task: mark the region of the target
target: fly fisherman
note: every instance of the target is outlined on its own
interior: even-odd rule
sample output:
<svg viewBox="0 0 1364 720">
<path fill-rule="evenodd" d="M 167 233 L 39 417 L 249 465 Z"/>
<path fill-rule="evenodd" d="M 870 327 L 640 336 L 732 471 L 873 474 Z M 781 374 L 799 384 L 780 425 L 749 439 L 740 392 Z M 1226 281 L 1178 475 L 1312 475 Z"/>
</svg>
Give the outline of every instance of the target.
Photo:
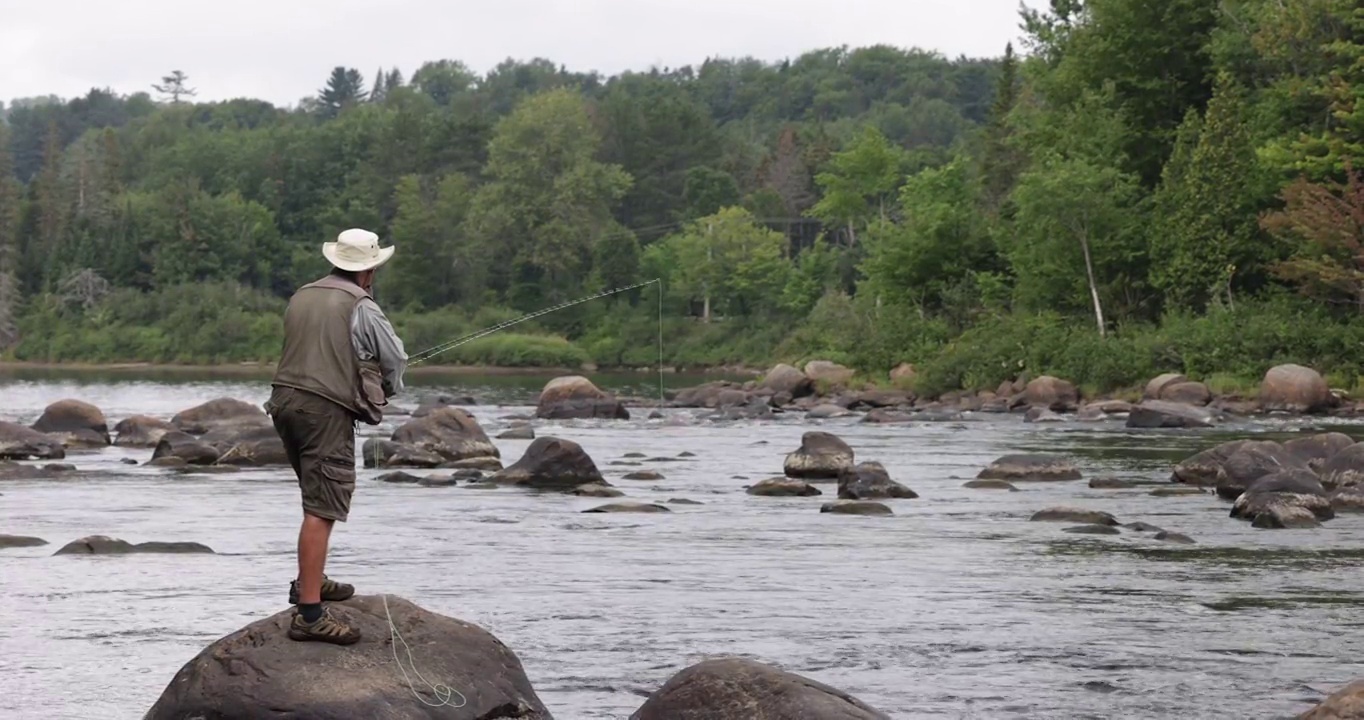
<svg viewBox="0 0 1364 720">
<path fill-rule="evenodd" d="M 374 426 L 380 422 L 386 401 L 403 390 L 402 376 L 408 362 L 405 347 L 370 294 L 375 271 L 393 256 L 394 247 L 380 248 L 377 234 L 361 229 L 349 229 L 339 233 L 336 242 L 323 243 L 322 253 L 335 269 L 326 276 L 299 289 L 290 300 L 284 318 L 285 335 L 282 355 L 272 382 L 272 394 L 265 406 L 285 448 L 301 489 L 303 519 L 298 539 L 298 577 L 290 584 L 289 603 L 298 606 L 287 634 L 292 640 L 352 644 L 360 639 L 360 632 L 332 614 L 321 603 L 347 600 L 355 593 L 353 585 L 333 581 L 323 574 L 333 523 L 346 521 L 355 484 L 354 440 L 359 420 Z"/>
</svg>

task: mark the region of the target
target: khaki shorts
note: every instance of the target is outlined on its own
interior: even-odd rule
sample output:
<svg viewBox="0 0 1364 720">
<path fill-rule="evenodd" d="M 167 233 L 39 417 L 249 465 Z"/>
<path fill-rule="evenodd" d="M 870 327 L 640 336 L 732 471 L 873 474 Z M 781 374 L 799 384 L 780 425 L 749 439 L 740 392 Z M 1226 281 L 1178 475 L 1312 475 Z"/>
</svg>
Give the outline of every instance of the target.
<svg viewBox="0 0 1364 720">
<path fill-rule="evenodd" d="M 282 441 L 288 458 L 298 479 L 304 513 L 343 523 L 347 520 L 356 479 L 354 446 L 355 420 L 350 411 L 323 397 L 291 388 L 275 388 L 266 408 Z"/>
</svg>

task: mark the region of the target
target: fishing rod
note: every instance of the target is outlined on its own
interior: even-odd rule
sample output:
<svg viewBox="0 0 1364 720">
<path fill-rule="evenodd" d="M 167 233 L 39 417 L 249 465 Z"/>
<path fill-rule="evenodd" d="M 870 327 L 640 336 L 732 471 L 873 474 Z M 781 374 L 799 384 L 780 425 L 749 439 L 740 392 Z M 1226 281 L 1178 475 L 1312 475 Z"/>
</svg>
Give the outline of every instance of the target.
<svg viewBox="0 0 1364 720">
<path fill-rule="evenodd" d="M 413 366 L 423 363 L 436 356 L 478 339 L 491 335 L 526 321 L 593 300 L 656 284 L 658 285 L 658 350 L 659 398 L 661 403 L 664 399 L 663 363 L 662 285 L 660 277 L 646 281 L 611 289 L 554 305 L 467 334 L 417 353 L 409 360 L 408 365 Z"/>
</svg>

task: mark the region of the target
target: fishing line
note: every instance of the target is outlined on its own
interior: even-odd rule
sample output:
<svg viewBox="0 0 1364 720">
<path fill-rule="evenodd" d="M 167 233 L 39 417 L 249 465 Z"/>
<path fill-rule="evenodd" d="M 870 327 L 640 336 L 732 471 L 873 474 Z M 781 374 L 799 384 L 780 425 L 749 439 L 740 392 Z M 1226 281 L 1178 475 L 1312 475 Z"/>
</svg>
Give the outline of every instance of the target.
<svg viewBox="0 0 1364 720">
<path fill-rule="evenodd" d="M 523 322 L 590 301 L 627 291 L 652 285 L 657 285 L 657 297 L 658 323 L 657 334 L 658 356 L 658 387 L 660 404 L 665 400 L 663 362 L 664 357 L 663 344 L 663 288 L 660 277 L 647 281 L 611 289 L 565 302 L 526 314 L 462 336 L 419 352 L 409 359 L 408 366 L 414 366 L 427 361 L 436 356 L 478 339 L 491 335 Z"/>
<path fill-rule="evenodd" d="M 394 659 L 415 697 L 424 704 L 430 707 L 437 707 L 448 706 L 456 708 L 463 708 L 467 703 L 467 699 L 459 692 L 448 685 L 432 683 L 424 677 L 416 667 L 410 647 L 401 636 L 391 615 L 388 604 L 388 596 L 384 593 L 383 598 L 384 606 L 391 632 L 391 643 Z M 399 642 L 403 646 L 413 673 L 419 679 L 426 684 L 430 691 L 440 702 L 434 703 L 430 702 L 418 692 L 406 668 L 402 663 L 398 654 L 398 646 Z M 451 703 L 451 698 L 458 696 L 458 704 Z"/>
</svg>

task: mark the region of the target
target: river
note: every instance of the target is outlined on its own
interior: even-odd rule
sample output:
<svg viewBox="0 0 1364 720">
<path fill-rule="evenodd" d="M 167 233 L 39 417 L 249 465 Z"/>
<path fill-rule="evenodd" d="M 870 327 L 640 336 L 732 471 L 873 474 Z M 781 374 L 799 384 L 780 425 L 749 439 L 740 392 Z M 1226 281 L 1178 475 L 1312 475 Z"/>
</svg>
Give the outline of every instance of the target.
<svg viewBox="0 0 1364 720">
<path fill-rule="evenodd" d="M 1327 421 L 1265 421 L 1201 432 L 1127 431 L 1120 421 L 1031 425 L 1014 416 L 977 415 L 964 422 L 876 426 L 845 418 L 813 422 L 791 413 L 774 420 L 715 422 L 680 408 L 653 420 L 535 422 L 536 433 L 577 440 L 630 500 L 698 499 L 665 515 L 580 515 L 601 500 L 515 491 L 389 485 L 362 468 L 350 522 L 337 527 L 327 571 L 365 593 L 390 593 L 487 628 L 517 653 L 539 695 L 559 720 L 625 717 L 674 672 L 709 655 L 749 656 L 833 685 L 898 718 L 1284 718 L 1364 673 L 1364 633 L 1355 635 L 1364 585 L 1364 515 L 1343 515 L 1313 530 L 1257 530 L 1227 516 L 1228 504 L 1213 497 L 1152 497 L 1148 489 L 1092 490 L 1082 481 L 1028 486 L 1014 493 L 962 488 L 990 460 L 1011 452 L 1056 452 L 1072 458 L 1085 474 L 1163 481 L 1176 460 L 1230 436 L 1294 434 Z M 274 469 L 199 476 L 122 464 L 123 457 L 145 461 L 151 450 L 112 448 L 68 456 L 83 478 L 0 483 L 0 532 L 45 537 L 50 546 L 0 550 L 0 718 L 37 720 L 136 719 L 149 708 L 180 667 L 216 638 L 286 607 L 300 510 L 291 474 Z M 267 379 L 250 376 L 27 373 L 0 375 L 0 419 L 31 423 L 51 401 L 71 396 L 99 405 L 112 424 L 134 412 L 165 417 L 216 396 L 263 402 Z M 816 426 L 842 436 L 863 460 L 877 460 L 921 498 L 891 501 L 894 517 L 821 515 L 823 498 L 759 498 L 743 493 L 745 484 L 782 473 L 783 456 Z M 418 377 L 403 406 L 439 393 L 472 393 L 480 403 L 469 408 L 492 437 L 530 407 L 545 377 Z M 1168 545 L 1131 531 L 1112 538 L 1069 535 L 1057 524 L 1027 522 L 1033 512 L 1055 504 L 1092 508 L 1190 535 L 1197 545 Z M 208 544 L 216 555 L 51 556 L 64 543 L 89 534 Z M 696 457 L 644 465 L 666 475 L 653 483 L 619 478 L 635 467 L 609 465 L 631 451 L 674 458 L 686 450 Z M 650 377 L 596 377 L 605 388 L 649 394 Z M 496 440 L 506 463 L 517 459 L 529 441 Z M 1332 425 L 1360 438 L 1364 428 Z"/>
</svg>

